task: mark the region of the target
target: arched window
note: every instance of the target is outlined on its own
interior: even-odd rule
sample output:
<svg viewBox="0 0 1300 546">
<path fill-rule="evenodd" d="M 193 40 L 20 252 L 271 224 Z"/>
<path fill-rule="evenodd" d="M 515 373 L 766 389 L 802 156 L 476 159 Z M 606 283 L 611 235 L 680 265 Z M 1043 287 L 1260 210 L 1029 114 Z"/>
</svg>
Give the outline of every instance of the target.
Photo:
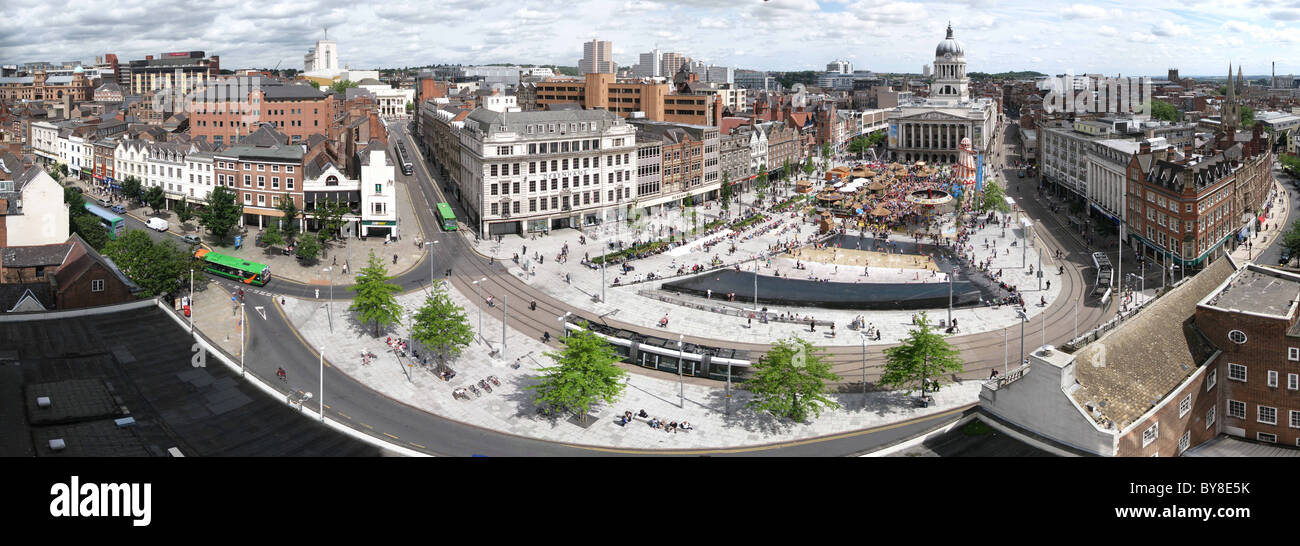
<svg viewBox="0 0 1300 546">
<path fill-rule="evenodd" d="M 336 176 L 331 175 L 326 178 L 325 183 L 326 186 L 338 186 L 338 180 Z"/>
</svg>

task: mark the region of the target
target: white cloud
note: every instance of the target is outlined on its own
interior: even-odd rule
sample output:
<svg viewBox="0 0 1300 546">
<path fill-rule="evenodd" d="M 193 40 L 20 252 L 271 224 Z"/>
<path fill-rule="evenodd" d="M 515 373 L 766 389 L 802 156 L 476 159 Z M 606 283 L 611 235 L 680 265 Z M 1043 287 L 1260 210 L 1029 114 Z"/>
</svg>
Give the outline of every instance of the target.
<svg viewBox="0 0 1300 546">
<path fill-rule="evenodd" d="M 1061 10 L 1061 15 L 1066 18 L 1077 19 L 1094 19 L 1107 17 L 1111 13 L 1119 10 L 1113 10 L 1109 11 L 1101 7 L 1089 4 L 1074 4 Z"/>
<path fill-rule="evenodd" d="M 729 26 L 726 20 L 719 18 L 705 17 L 700 19 L 700 24 L 698 25 L 702 28 L 719 29 L 729 28 Z"/>
<path fill-rule="evenodd" d="M 1107 25 L 1103 25 L 1096 29 L 1097 33 L 1103 36 L 1115 36 L 1119 33 L 1115 28 Z"/>
<path fill-rule="evenodd" d="M 1148 33 L 1142 33 L 1136 32 L 1129 35 L 1129 40 L 1133 42 L 1146 43 L 1153 43 L 1158 40 L 1156 36 L 1152 34 Z"/>
<path fill-rule="evenodd" d="M 1191 34 L 1191 29 L 1183 25 L 1179 25 L 1165 19 L 1151 28 L 1151 33 L 1157 36 L 1168 37 L 1183 36 Z"/>
</svg>

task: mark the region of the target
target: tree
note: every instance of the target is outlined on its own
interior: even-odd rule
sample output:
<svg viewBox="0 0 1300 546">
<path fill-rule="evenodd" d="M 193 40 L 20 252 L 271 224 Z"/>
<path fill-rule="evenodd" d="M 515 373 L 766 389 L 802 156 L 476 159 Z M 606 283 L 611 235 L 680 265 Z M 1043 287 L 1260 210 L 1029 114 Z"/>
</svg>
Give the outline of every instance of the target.
<svg viewBox="0 0 1300 546">
<path fill-rule="evenodd" d="M 767 170 L 765 165 L 761 164 L 760 169 L 756 178 L 756 186 L 760 189 L 766 187 L 768 179 L 768 175 Z"/>
<path fill-rule="evenodd" d="M 297 220 L 300 212 L 296 205 L 295 201 L 291 197 L 285 199 L 278 205 L 274 207 L 284 215 L 282 219 L 277 221 L 281 226 L 285 239 L 290 241 L 294 240 L 298 233 L 298 224 Z"/>
<path fill-rule="evenodd" d="M 394 295 L 402 291 L 398 285 L 390 283 L 383 261 L 371 249 L 369 253 L 368 264 L 359 271 L 354 285 L 348 288 L 356 293 L 349 310 L 355 312 L 362 323 L 373 322 L 375 326 L 375 337 L 379 335 L 381 325 L 386 325 L 400 323 L 401 307 L 396 301 Z"/>
<path fill-rule="evenodd" d="M 962 372 L 963 363 L 959 356 L 959 351 L 948 343 L 941 334 L 932 330 L 926 312 L 921 312 L 917 320 L 917 327 L 910 330 L 908 338 L 898 345 L 885 350 L 886 361 L 884 372 L 878 381 L 879 385 L 896 388 L 908 388 L 910 394 L 912 386 L 919 384 L 923 397 L 927 391 L 927 384 L 933 386 L 936 391 L 941 387 L 940 381 L 944 374 Z"/>
<path fill-rule="evenodd" d="M 59 163 L 57 168 L 62 178 L 63 177 L 67 177 L 69 173 L 69 169 L 66 163 Z"/>
<path fill-rule="evenodd" d="M 319 256 L 321 249 L 321 244 L 318 236 L 311 234 L 305 234 L 298 239 L 295 253 L 299 259 L 309 263 L 315 260 Z"/>
<path fill-rule="evenodd" d="M 1288 154 L 1283 154 L 1278 157 L 1279 161 L 1283 166 L 1284 170 L 1288 171 L 1293 177 L 1300 176 L 1300 157 Z"/>
<path fill-rule="evenodd" d="M 182 200 L 174 209 L 180 222 L 187 223 L 196 216 L 195 207 L 188 202 L 188 198 L 183 196 Z"/>
<path fill-rule="evenodd" d="M 789 179 L 791 172 L 791 162 L 789 158 L 783 159 L 781 174 L 781 179 Z"/>
<path fill-rule="evenodd" d="M 313 88 L 318 89 L 320 88 L 320 83 L 316 81 L 312 80 L 308 80 L 308 85 L 312 86 Z"/>
<path fill-rule="evenodd" d="M 166 199 L 164 192 L 161 186 L 152 186 L 145 191 L 141 199 L 146 204 L 156 213 L 164 206 Z"/>
<path fill-rule="evenodd" d="M 89 245 L 99 251 L 103 250 L 109 241 L 107 230 L 101 223 L 97 217 L 89 214 L 77 214 L 70 216 L 71 230 L 80 236 Z"/>
<path fill-rule="evenodd" d="M 584 328 L 571 333 L 563 341 L 565 347 L 561 351 L 544 353 L 558 365 L 541 369 L 541 382 L 526 389 L 534 391 L 534 403 L 545 404 L 550 407 L 581 415 L 584 423 L 592 406 L 601 402 L 613 404 L 620 397 L 626 385 L 627 372 L 615 365 L 620 359 L 610 343 Z"/>
<path fill-rule="evenodd" d="M 133 175 L 129 175 L 124 179 L 122 180 L 121 187 L 122 194 L 127 198 L 133 200 L 139 200 L 142 194 L 142 184 L 140 180 Z"/>
<path fill-rule="evenodd" d="M 831 157 L 831 148 L 829 143 L 824 143 L 821 148 L 821 155 L 824 161 L 829 161 Z"/>
<path fill-rule="evenodd" d="M 752 368 L 751 377 L 746 383 L 746 388 L 755 396 L 747 403 L 747 407 L 802 422 L 808 418 L 810 412 L 818 417 L 823 408 L 838 408 L 839 404 L 826 397 L 826 382 L 841 379 L 830 371 L 832 365 L 824 356 L 823 350 L 815 348 L 807 341 L 792 336 L 788 338 L 780 340 L 769 349 Z"/>
<path fill-rule="evenodd" d="M 990 181 L 986 181 L 983 186 L 983 197 L 980 206 L 980 210 L 985 211 L 995 210 L 1001 212 L 1008 212 L 1010 208 L 1006 201 L 1004 189 L 997 183 Z"/>
<path fill-rule="evenodd" d="M 177 292 L 180 287 L 181 278 L 186 269 L 185 253 L 176 248 L 170 240 L 155 243 L 144 230 L 130 230 L 105 245 L 105 252 L 126 276 L 144 289 L 143 295 L 149 297 Z"/>
<path fill-rule="evenodd" d="M 811 177 L 816 170 L 814 163 L 811 158 L 805 162 L 802 169 L 806 177 Z"/>
<path fill-rule="evenodd" d="M 1300 256 L 1300 220 L 1297 220 L 1287 231 L 1282 234 L 1281 239 L 1281 243 L 1291 257 Z"/>
<path fill-rule="evenodd" d="M 1153 118 L 1168 121 L 1178 121 L 1180 115 L 1176 108 L 1170 103 L 1158 100 L 1152 100 L 1151 107 L 1151 114 Z"/>
<path fill-rule="evenodd" d="M 272 222 L 263 230 L 261 241 L 265 244 L 272 247 L 284 245 L 286 241 L 285 240 L 284 235 L 277 222 Z"/>
<path fill-rule="evenodd" d="M 722 180 L 719 192 L 719 197 L 721 201 L 720 206 L 724 211 L 729 209 L 729 202 L 733 195 L 733 190 L 730 183 L 729 177 L 729 173 L 723 171 Z"/>
<path fill-rule="evenodd" d="M 69 208 L 70 218 L 78 215 L 87 214 L 85 207 L 85 200 L 84 195 L 80 192 L 75 190 L 71 187 L 64 187 L 64 200 Z"/>
<path fill-rule="evenodd" d="M 442 280 L 433 280 L 430 289 L 430 294 L 421 308 L 416 312 L 411 329 L 411 337 L 430 349 L 436 350 L 441 359 L 455 358 L 460 355 L 461 351 L 473 341 L 474 334 L 463 308 L 456 305 L 449 298 Z"/>
<path fill-rule="evenodd" d="M 334 91 L 340 94 L 345 94 L 347 88 L 354 88 L 358 87 L 358 83 L 350 80 L 343 80 L 341 81 L 335 82 L 329 87 Z"/>
<path fill-rule="evenodd" d="M 1255 111 L 1252 107 L 1246 106 L 1242 106 L 1240 109 L 1240 120 L 1242 127 L 1249 127 L 1253 126 L 1255 119 Z"/>
<path fill-rule="evenodd" d="M 208 204 L 198 215 L 200 222 L 219 241 L 223 239 L 242 217 L 243 212 L 241 204 L 237 202 L 235 193 L 224 186 L 217 186 L 209 193 Z"/>
</svg>

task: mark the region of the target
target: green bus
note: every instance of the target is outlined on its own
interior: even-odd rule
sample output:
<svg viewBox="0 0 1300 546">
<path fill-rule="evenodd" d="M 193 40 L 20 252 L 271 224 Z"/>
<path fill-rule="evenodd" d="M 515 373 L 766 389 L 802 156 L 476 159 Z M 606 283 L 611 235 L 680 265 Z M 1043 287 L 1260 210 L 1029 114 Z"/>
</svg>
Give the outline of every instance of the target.
<svg viewBox="0 0 1300 546">
<path fill-rule="evenodd" d="M 455 231 L 457 228 L 457 220 L 449 204 L 445 202 L 441 202 L 436 205 L 436 211 L 444 231 Z"/>
<path fill-rule="evenodd" d="M 259 286 L 264 286 L 270 279 L 270 271 L 269 266 L 260 263 L 247 261 L 239 258 L 220 254 L 204 249 L 199 249 L 195 254 L 196 258 L 204 262 L 204 270 L 213 274 L 237 280 L 243 283 Z"/>
<path fill-rule="evenodd" d="M 99 219 L 101 224 L 107 231 L 108 239 L 115 240 L 127 230 L 126 226 L 123 218 L 102 207 L 88 203 L 84 203 L 84 208 Z"/>
</svg>

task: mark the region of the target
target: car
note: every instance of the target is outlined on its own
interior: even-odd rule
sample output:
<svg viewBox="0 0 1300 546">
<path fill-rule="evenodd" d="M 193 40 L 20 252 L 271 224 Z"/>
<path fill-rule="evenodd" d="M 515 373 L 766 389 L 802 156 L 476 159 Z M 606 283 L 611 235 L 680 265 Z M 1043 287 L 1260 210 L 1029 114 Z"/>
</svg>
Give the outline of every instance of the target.
<svg viewBox="0 0 1300 546">
<path fill-rule="evenodd" d="M 122 214 L 126 212 L 125 206 L 118 204 L 111 206 L 110 210 L 115 213 Z"/>
<path fill-rule="evenodd" d="M 146 224 L 148 228 L 163 232 L 168 231 L 169 227 L 168 223 L 165 219 L 159 218 L 150 218 Z"/>
<path fill-rule="evenodd" d="M 1279 264 L 1284 266 L 1288 264 L 1291 260 L 1290 249 L 1282 248 L 1279 260 Z"/>
<path fill-rule="evenodd" d="M 191 234 L 189 234 L 182 237 L 183 241 L 189 244 L 194 245 L 198 245 L 201 241 L 199 236 Z"/>
</svg>

